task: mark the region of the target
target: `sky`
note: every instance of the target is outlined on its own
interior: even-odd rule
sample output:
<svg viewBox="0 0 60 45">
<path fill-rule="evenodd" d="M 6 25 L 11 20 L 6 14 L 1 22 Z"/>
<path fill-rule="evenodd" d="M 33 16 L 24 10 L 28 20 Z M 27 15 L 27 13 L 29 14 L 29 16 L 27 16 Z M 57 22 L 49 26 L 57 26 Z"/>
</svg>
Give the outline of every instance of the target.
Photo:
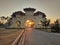
<svg viewBox="0 0 60 45">
<path fill-rule="evenodd" d="M 31 7 L 36 9 L 36 11 L 40 11 L 45 13 L 47 17 L 47 18 L 52 20 L 52 22 L 57 19 L 60 19 L 60 0 L 0 0 L 0 17 L 3 16 L 11 16 L 13 12 L 17 11 L 21 11 L 19 10 L 23 11 L 23 8 L 27 8 Z"/>
</svg>

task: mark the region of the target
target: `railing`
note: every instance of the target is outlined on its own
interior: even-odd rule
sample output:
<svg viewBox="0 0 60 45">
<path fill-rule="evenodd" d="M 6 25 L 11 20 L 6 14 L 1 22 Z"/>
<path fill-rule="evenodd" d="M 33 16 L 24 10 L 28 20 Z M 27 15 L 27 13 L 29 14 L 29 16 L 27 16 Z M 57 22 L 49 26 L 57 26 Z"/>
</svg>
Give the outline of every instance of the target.
<svg viewBox="0 0 60 45">
<path fill-rule="evenodd" d="M 16 39 L 11 45 L 23 45 L 24 43 L 24 36 L 25 38 L 24 34 L 25 30 L 22 30 L 22 31 Z"/>
</svg>

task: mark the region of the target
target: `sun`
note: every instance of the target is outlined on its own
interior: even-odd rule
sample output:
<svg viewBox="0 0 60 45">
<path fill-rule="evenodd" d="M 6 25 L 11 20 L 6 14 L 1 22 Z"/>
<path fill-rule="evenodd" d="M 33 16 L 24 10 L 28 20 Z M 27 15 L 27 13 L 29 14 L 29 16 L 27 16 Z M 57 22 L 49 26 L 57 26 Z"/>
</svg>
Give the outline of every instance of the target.
<svg viewBox="0 0 60 45">
<path fill-rule="evenodd" d="M 36 23 L 31 19 L 29 19 L 25 21 L 25 26 L 30 27 L 34 27 L 32 26 Z"/>
</svg>

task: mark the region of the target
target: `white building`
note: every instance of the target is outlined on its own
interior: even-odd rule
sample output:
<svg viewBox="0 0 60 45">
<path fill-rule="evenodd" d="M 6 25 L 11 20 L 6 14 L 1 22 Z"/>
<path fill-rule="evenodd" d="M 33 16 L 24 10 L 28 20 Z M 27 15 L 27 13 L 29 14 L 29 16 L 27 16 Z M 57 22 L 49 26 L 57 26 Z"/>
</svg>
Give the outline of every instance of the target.
<svg viewBox="0 0 60 45">
<path fill-rule="evenodd" d="M 14 12 L 11 16 L 12 16 L 11 20 L 10 21 L 10 27 L 13 28 L 22 28 L 29 27 L 40 28 L 41 24 L 40 26 L 42 20 L 44 22 L 46 19 L 46 15 L 42 12 L 39 11 L 35 12 L 36 9 L 32 8 L 24 8 L 23 11 L 24 9 L 25 13 L 21 11 Z"/>
</svg>

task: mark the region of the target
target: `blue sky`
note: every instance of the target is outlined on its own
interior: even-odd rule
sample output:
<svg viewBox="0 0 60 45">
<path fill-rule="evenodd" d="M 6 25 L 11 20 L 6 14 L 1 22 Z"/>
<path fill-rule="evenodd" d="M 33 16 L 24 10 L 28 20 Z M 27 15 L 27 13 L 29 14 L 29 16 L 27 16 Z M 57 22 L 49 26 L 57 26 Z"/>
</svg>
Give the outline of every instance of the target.
<svg viewBox="0 0 60 45">
<path fill-rule="evenodd" d="M 52 20 L 60 18 L 60 0 L 0 0 L 0 16 L 10 16 L 13 12 L 22 10 L 23 12 L 23 8 L 29 7 L 36 8 L 36 11 L 39 11 L 37 10 L 44 12 L 47 16 L 47 18 Z"/>
</svg>

